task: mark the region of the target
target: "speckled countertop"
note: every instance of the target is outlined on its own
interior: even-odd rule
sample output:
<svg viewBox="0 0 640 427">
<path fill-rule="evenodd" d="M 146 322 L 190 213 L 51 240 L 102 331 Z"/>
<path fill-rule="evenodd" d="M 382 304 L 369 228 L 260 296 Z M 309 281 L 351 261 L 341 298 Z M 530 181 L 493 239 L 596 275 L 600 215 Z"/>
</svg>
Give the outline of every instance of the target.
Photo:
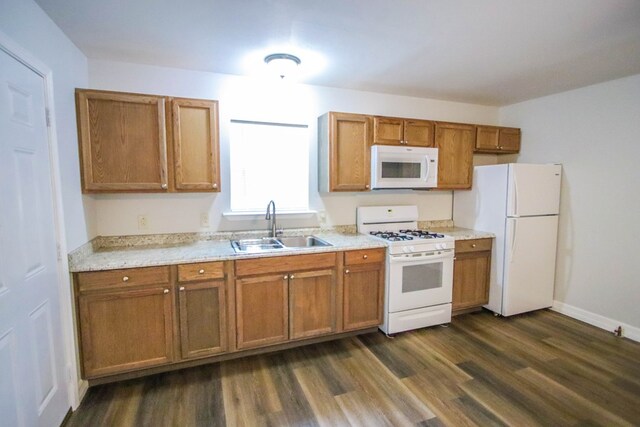
<svg viewBox="0 0 640 427">
<path fill-rule="evenodd" d="M 214 238 L 203 240 L 186 239 L 169 243 L 137 245 L 126 244 L 117 246 L 95 247 L 96 243 L 80 248 L 69 255 L 69 267 L 71 272 L 92 271 L 189 263 L 291 255 L 381 247 L 385 247 L 385 243 L 363 234 L 329 231 L 316 231 L 308 234 L 312 234 L 333 245 L 325 247 L 295 248 L 279 249 L 257 253 L 236 253 L 231 246 L 229 238 L 245 238 L 262 237 L 247 234 L 219 239 Z M 126 235 L 123 239 L 130 238 Z M 148 241 L 149 237 L 144 238 Z"/>
<path fill-rule="evenodd" d="M 452 237 L 456 240 L 466 240 L 486 238 L 493 238 L 496 236 L 492 233 L 481 231 L 458 227 L 435 227 L 428 230 L 441 233 L 448 235 Z"/>
<path fill-rule="evenodd" d="M 384 247 L 385 243 L 369 236 L 356 233 L 355 226 L 341 226 L 331 230 L 309 229 L 286 230 L 284 235 L 304 235 L 313 234 L 333 245 L 325 247 L 297 248 L 279 249 L 257 253 L 236 253 L 230 245 L 230 240 L 235 239 L 264 237 L 266 232 L 202 233 L 188 233 L 159 235 L 99 237 L 69 254 L 69 268 L 71 272 L 93 271 L 213 261 L 267 257 Z M 419 227 L 453 236 L 457 240 L 484 238 L 492 238 L 494 234 L 456 227 L 451 224 L 425 224 L 421 223 Z"/>
</svg>

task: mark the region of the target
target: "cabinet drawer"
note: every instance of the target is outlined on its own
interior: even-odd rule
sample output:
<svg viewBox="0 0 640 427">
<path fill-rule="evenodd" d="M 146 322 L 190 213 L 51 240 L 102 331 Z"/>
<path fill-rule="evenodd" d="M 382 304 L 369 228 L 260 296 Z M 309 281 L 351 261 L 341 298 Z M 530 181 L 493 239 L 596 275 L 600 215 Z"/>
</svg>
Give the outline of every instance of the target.
<svg viewBox="0 0 640 427">
<path fill-rule="evenodd" d="M 377 248 L 375 249 L 366 249 L 362 250 L 348 251 L 344 253 L 344 265 L 353 265 L 362 264 L 383 262 L 385 258 L 385 249 L 381 248 Z"/>
<path fill-rule="evenodd" d="M 488 238 L 482 238 L 484 239 L 463 240 L 459 240 L 455 242 L 455 252 L 458 253 L 469 252 L 484 251 L 491 250 L 492 244 L 492 239 Z"/>
<path fill-rule="evenodd" d="M 235 269 L 237 277 L 252 275 L 285 272 L 298 271 L 322 268 L 334 268 L 336 263 L 336 252 L 315 254 L 303 255 L 292 255 L 276 257 L 262 258 L 239 260 L 235 262 Z"/>
<path fill-rule="evenodd" d="M 80 292 L 122 286 L 133 286 L 170 283 L 170 271 L 168 266 L 161 267 L 136 268 L 94 272 L 86 272 L 78 273 L 78 283 Z"/>
<path fill-rule="evenodd" d="M 205 263 L 199 263 L 179 265 L 178 268 L 178 281 L 182 282 L 195 281 L 224 278 L 224 262 L 207 262 Z"/>
</svg>

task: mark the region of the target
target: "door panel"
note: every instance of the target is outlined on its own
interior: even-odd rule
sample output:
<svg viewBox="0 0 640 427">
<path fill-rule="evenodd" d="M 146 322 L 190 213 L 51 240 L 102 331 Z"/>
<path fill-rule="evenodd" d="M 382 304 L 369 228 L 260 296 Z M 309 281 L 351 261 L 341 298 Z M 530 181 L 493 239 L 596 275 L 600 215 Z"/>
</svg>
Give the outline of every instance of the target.
<svg viewBox="0 0 640 427">
<path fill-rule="evenodd" d="M 509 164 L 509 175 L 507 216 L 521 216 L 554 215 L 559 213 L 561 175 L 561 165 Z"/>
<path fill-rule="evenodd" d="M 502 314 L 506 316 L 552 306 L 553 296 L 555 278 L 556 248 L 558 221 L 558 216 L 543 216 L 541 217 L 513 218 L 507 219 L 505 250 L 503 294 L 503 303 Z"/>
<path fill-rule="evenodd" d="M 289 285 L 290 323 L 290 338 L 295 339 L 308 337 L 330 333 L 335 331 L 335 269 L 291 274 Z"/>
<path fill-rule="evenodd" d="M 8 425 L 60 425 L 69 407 L 67 388 L 63 382 L 65 361 L 62 346 L 63 338 L 61 322 L 53 197 L 45 112 L 44 85 L 42 78 L 0 49 L 0 161 L 0 276 L 0 358 L 4 362 L 0 366 L 1 378 L 0 395 L 2 422 Z"/>
</svg>

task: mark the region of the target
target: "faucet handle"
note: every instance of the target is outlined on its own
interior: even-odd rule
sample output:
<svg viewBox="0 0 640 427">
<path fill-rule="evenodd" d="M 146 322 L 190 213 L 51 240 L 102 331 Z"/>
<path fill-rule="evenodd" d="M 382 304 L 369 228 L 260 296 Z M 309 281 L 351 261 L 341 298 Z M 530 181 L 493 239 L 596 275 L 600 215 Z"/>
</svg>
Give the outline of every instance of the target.
<svg viewBox="0 0 640 427">
<path fill-rule="evenodd" d="M 280 236 L 283 235 L 284 231 L 283 228 L 278 228 L 280 229 L 276 229 L 276 232 L 274 237 Z"/>
</svg>

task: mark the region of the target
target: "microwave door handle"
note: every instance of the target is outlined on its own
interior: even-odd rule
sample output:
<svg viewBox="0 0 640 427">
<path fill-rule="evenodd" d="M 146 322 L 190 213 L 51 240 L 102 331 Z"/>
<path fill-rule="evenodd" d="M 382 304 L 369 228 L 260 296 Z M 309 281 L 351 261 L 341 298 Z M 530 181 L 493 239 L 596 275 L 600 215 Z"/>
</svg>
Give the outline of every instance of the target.
<svg viewBox="0 0 640 427">
<path fill-rule="evenodd" d="M 428 181 L 430 170 L 430 165 L 429 156 L 427 155 L 424 156 L 426 166 L 425 169 L 425 175 L 424 180 L 425 182 Z"/>
</svg>

